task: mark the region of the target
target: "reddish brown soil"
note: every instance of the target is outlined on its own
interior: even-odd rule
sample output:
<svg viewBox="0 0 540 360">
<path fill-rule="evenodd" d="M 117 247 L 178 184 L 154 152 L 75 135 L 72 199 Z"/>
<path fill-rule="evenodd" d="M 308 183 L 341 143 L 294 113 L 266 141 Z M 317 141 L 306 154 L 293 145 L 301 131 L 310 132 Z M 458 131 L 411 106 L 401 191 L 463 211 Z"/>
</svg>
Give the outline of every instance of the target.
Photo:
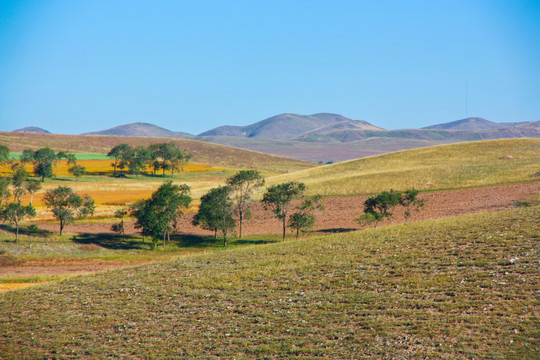
<svg viewBox="0 0 540 360">
<path fill-rule="evenodd" d="M 421 194 L 420 198 L 427 200 L 425 208 L 412 214 L 410 221 L 415 221 L 455 216 L 465 214 L 502 210 L 514 207 L 513 201 L 523 201 L 536 196 L 540 193 L 540 182 L 535 183 L 492 187 L 488 188 L 448 191 Z M 360 226 L 353 220 L 362 214 L 364 197 L 334 197 L 325 199 L 325 212 L 317 215 L 316 230 L 322 232 L 335 232 L 357 230 Z M 121 264 L 109 262 L 86 262 L 82 261 L 76 264 L 35 264 L 27 263 L 22 266 L 9 266 L 0 268 L 0 275 L 23 276 L 46 274 L 51 275 L 73 275 L 113 269 L 123 267 L 130 264 Z M 263 209 L 259 204 L 252 209 L 253 218 L 244 225 L 244 235 L 274 233 L 281 233 L 281 224 L 272 216 L 271 212 Z M 96 224 L 74 225 L 67 226 L 65 231 L 72 233 L 110 233 L 111 223 L 98 223 Z M 192 215 L 185 215 L 182 219 L 180 226 L 181 232 L 185 234 L 207 235 L 212 233 L 191 225 Z M 381 225 L 403 223 L 403 210 L 395 210 L 392 221 L 385 221 Z M 41 224 L 40 228 L 56 232 L 59 227 L 54 224 Z M 127 234 L 138 234 L 132 223 L 126 223 Z M 12 289 L 12 287 L 0 287 L 0 291 Z"/>
<path fill-rule="evenodd" d="M 455 216 L 459 215 L 507 209 L 514 207 L 513 202 L 526 200 L 540 193 L 540 181 L 535 183 L 501 186 L 485 188 L 447 191 L 420 194 L 419 198 L 427 200 L 424 209 L 413 213 L 409 221 L 415 221 Z M 333 197 L 325 199 L 325 209 L 323 213 L 317 215 L 315 230 L 323 232 L 334 232 L 360 229 L 359 225 L 353 220 L 363 213 L 363 203 L 367 197 Z M 243 234 L 248 235 L 272 233 L 281 233 L 281 223 L 273 217 L 270 211 L 257 204 L 252 209 L 253 218 L 244 224 Z M 73 225 L 66 226 L 65 231 L 75 233 L 90 233 L 94 234 L 111 232 L 111 223 L 97 223 L 95 224 Z M 212 233 L 191 225 L 192 215 L 187 214 L 180 221 L 180 233 L 200 235 L 206 235 Z M 384 225 L 403 223 L 403 210 L 397 208 L 392 219 L 381 223 L 379 226 Z M 58 225 L 52 224 L 43 224 L 38 227 L 51 231 L 58 231 Z M 132 223 L 126 223 L 126 234 L 138 234 Z"/>
</svg>

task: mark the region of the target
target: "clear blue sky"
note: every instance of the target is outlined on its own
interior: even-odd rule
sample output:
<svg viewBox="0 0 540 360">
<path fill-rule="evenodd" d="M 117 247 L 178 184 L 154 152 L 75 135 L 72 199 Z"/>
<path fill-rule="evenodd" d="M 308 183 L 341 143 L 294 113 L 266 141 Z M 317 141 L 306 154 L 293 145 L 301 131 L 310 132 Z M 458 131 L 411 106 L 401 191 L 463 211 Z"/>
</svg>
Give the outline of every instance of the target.
<svg viewBox="0 0 540 360">
<path fill-rule="evenodd" d="M 0 130 L 8 131 L 27 126 L 39 126 L 56 133 L 77 134 L 134 122 L 148 122 L 173 130 L 196 134 L 220 125 L 246 125 L 280 113 L 311 114 L 321 112 L 334 112 L 390 129 L 419 127 L 465 118 L 465 90 L 468 83 L 468 115 L 483 117 L 496 122 L 540 120 L 540 1 L 411 0 L 395 1 L 322 1 L 312 0 L 298 1 L 148 0 L 40 0 L 16 1 L 0 0 Z"/>
</svg>

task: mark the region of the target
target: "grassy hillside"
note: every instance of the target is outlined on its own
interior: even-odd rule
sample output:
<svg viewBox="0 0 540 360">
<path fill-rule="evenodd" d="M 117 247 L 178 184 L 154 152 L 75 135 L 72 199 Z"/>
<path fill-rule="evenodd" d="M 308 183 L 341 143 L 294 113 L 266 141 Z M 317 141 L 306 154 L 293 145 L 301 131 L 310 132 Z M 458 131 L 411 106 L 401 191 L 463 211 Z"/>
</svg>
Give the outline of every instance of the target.
<svg viewBox="0 0 540 360">
<path fill-rule="evenodd" d="M 147 146 L 153 143 L 172 142 L 182 149 L 187 148 L 193 155 L 192 161 L 196 163 L 204 163 L 216 166 L 239 168 L 256 168 L 260 170 L 279 173 L 293 171 L 313 167 L 311 163 L 235 148 L 198 141 L 181 139 L 138 137 L 79 135 L 62 135 L 6 132 L 0 132 L 0 144 L 7 146 L 11 152 L 20 152 L 27 148 L 36 149 L 48 146 L 56 151 L 67 150 L 77 153 L 108 153 L 113 146 L 123 143 L 128 143 L 133 146 Z"/>
<path fill-rule="evenodd" d="M 404 151 L 334 164 L 273 177 L 268 180 L 269 184 L 293 180 L 305 182 L 311 192 L 326 195 L 349 195 L 364 194 L 391 189 L 401 190 L 413 187 L 422 190 L 436 190 L 498 185 L 534 181 L 540 181 L 538 177 L 532 176 L 540 170 L 540 139 L 510 139 L 454 144 Z"/>
<path fill-rule="evenodd" d="M 190 256 L 169 262 L 73 278 L 57 283 L 0 294 L 0 352 L 3 358 L 102 358 L 106 357 L 147 358 L 374 358 L 520 359 L 537 357 L 539 350 L 540 324 L 537 312 L 540 281 L 538 252 L 540 209 L 536 207 L 405 225 L 277 244 L 253 246 L 219 253 Z"/>
</svg>

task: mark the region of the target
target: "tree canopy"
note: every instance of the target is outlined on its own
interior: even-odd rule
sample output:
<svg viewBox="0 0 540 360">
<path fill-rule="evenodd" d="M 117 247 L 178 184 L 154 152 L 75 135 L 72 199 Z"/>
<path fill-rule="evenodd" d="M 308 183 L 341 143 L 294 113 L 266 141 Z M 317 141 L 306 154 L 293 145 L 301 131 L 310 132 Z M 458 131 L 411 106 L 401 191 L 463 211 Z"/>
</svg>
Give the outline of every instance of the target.
<svg viewBox="0 0 540 360">
<path fill-rule="evenodd" d="M 304 183 L 296 182 L 295 181 L 274 185 L 267 189 L 263 197 L 262 202 L 265 208 L 270 210 L 274 213 L 275 217 L 282 221 L 283 233 L 283 240 L 285 239 L 287 214 L 289 210 L 290 204 L 293 199 L 300 198 L 304 194 L 306 187 Z"/>
<path fill-rule="evenodd" d="M 165 247 L 165 239 L 170 237 L 170 233 L 177 225 L 177 221 L 185 209 L 187 209 L 191 203 L 190 188 L 186 185 L 175 185 L 171 180 L 162 184 L 152 195 L 150 199 L 137 202 L 132 208 L 131 213 L 137 219 L 135 227 L 141 229 L 143 236 L 151 236 L 155 247 L 160 237 L 163 237 L 163 247 Z"/>
<path fill-rule="evenodd" d="M 255 170 L 242 170 L 231 177 L 227 179 L 227 184 L 232 188 L 232 196 L 235 202 L 236 214 L 238 216 L 239 228 L 239 238 L 242 238 L 242 232 L 243 220 L 250 217 L 249 207 L 250 207 L 252 200 L 251 196 L 255 188 L 263 186 L 265 181 L 259 171 Z"/>
<path fill-rule="evenodd" d="M 61 236 L 65 225 L 71 224 L 76 218 L 81 218 L 93 214 L 95 209 L 94 200 L 88 195 L 81 196 L 74 192 L 72 188 L 60 186 L 54 189 L 47 190 L 44 196 L 44 202 L 51 211 L 56 219 L 60 221 L 60 234 Z"/>
<path fill-rule="evenodd" d="M 232 188 L 229 186 L 219 186 L 221 187 L 211 189 L 208 193 L 201 197 L 201 202 L 199 210 L 194 217 L 193 222 L 194 225 L 200 225 L 202 228 L 214 231 L 216 237 L 218 231 L 222 233 L 224 246 L 227 246 L 227 236 L 230 230 L 234 229 L 236 224 L 233 215 L 235 209 L 234 204 L 231 198 Z"/>
</svg>

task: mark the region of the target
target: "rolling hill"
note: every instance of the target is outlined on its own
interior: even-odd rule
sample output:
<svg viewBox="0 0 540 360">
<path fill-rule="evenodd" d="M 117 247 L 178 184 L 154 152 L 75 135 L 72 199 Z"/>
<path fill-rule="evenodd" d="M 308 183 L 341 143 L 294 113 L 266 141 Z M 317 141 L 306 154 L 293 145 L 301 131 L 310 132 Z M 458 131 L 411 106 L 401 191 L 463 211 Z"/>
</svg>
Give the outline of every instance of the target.
<svg viewBox="0 0 540 360">
<path fill-rule="evenodd" d="M 188 133 L 172 131 L 149 123 L 148 123 L 137 122 L 137 123 L 126 124 L 104 130 L 86 133 L 81 135 L 102 135 L 119 136 L 142 137 L 152 137 L 175 138 L 189 138 L 194 137 Z"/>
<path fill-rule="evenodd" d="M 275 139 L 293 139 L 307 132 L 315 131 L 334 126 L 348 124 L 357 128 L 376 130 L 383 130 L 365 121 L 352 120 L 341 115 L 326 113 L 310 115 L 286 114 L 277 115 L 247 126 L 223 126 L 199 134 L 199 136 L 235 136 L 252 138 Z"/>
<path fill-rule="evenodd" d="M 188 139 L 174 139 L 143 137 L 108 136 L 98 135 L 68 135 L 4 132 L 0 132 L 0 144 L 7 146 L 11 152 L 20 152 L 28 148 L 33 150 L 48 146 L 57 151 L 70 151 L 76 153 L 97 153 L 106 154 L 116 145 L 123 143 L 128 143 L 133 146 L 147 146 L 153 143 L 172 142 L 182 149 L 187 148 L 193 155 L 192 162 L 203 163 L 234 168 L 251 168 L 255 167 L 262 170 L 273 172 L 286 172 L 315 166 L 315 164 L 307 162 L 258 152 Z"/>
<path fill-rule="evenodd" d="M 491 121 L 478 117 L 471 117 L 459 120 L 430 126 L 421 129 L 442 130 L 478 130 L 501 129 L 507 127 L 518 126 L 516 125 L 526 124 L 522 122 L 514 123 L 498 123 Z"/>
<path fill-rule="evenodd" d="M 386 130 L 364 121 L 350 119 L 338 114 L 321 113 L 310 115 L 284 114 L 274 116 L 247 126 L 222 126 L 195 136 L 182 132 L 173 131 L 148 123 L 137 123 L 122 125 L 109 129 L 83 134 L 87 135 L 98 135 L 184 139 L 188 139 L 223 145 L 306 161 L 323 163 L 344 161 L 379 154 L 408 149 L 452 143 L 493 139 L 516 138 L 540 138 L 540 121 L 532 122 L 498 123 L 477 117 L 472 117 L 451 122 L 433 125 L 420 129 L 408 129 Z"/>
<path fill-rule="evenodd" d="M 305 170 L 290 174 L 283 174 L 267 179 L 267 184 L 275 184 L 288 181 L 300 181 L 306 184 L 310 192 L 325 195 L 362 195 L 390 189 L 401 190 L 414 188 L 425 191 L 486 186 L 493 186 L 505 183 L 514 183 L 538 181 L 534 175 L 539 171 L 540 157 L 540 139 L 505 139 L 452 144 L 397 152 L 338 163 Z"/>
<path fill-rule="evenodd" d="M 19 129 L 13 131 L 16 132 L 24 132 L 31 133 L 46 134 L 50 134 L 52 133 L 47 130 L 43 129 L 39 127 L 31 126 L 27 127 L 26 127 Z"/>
</svg>

